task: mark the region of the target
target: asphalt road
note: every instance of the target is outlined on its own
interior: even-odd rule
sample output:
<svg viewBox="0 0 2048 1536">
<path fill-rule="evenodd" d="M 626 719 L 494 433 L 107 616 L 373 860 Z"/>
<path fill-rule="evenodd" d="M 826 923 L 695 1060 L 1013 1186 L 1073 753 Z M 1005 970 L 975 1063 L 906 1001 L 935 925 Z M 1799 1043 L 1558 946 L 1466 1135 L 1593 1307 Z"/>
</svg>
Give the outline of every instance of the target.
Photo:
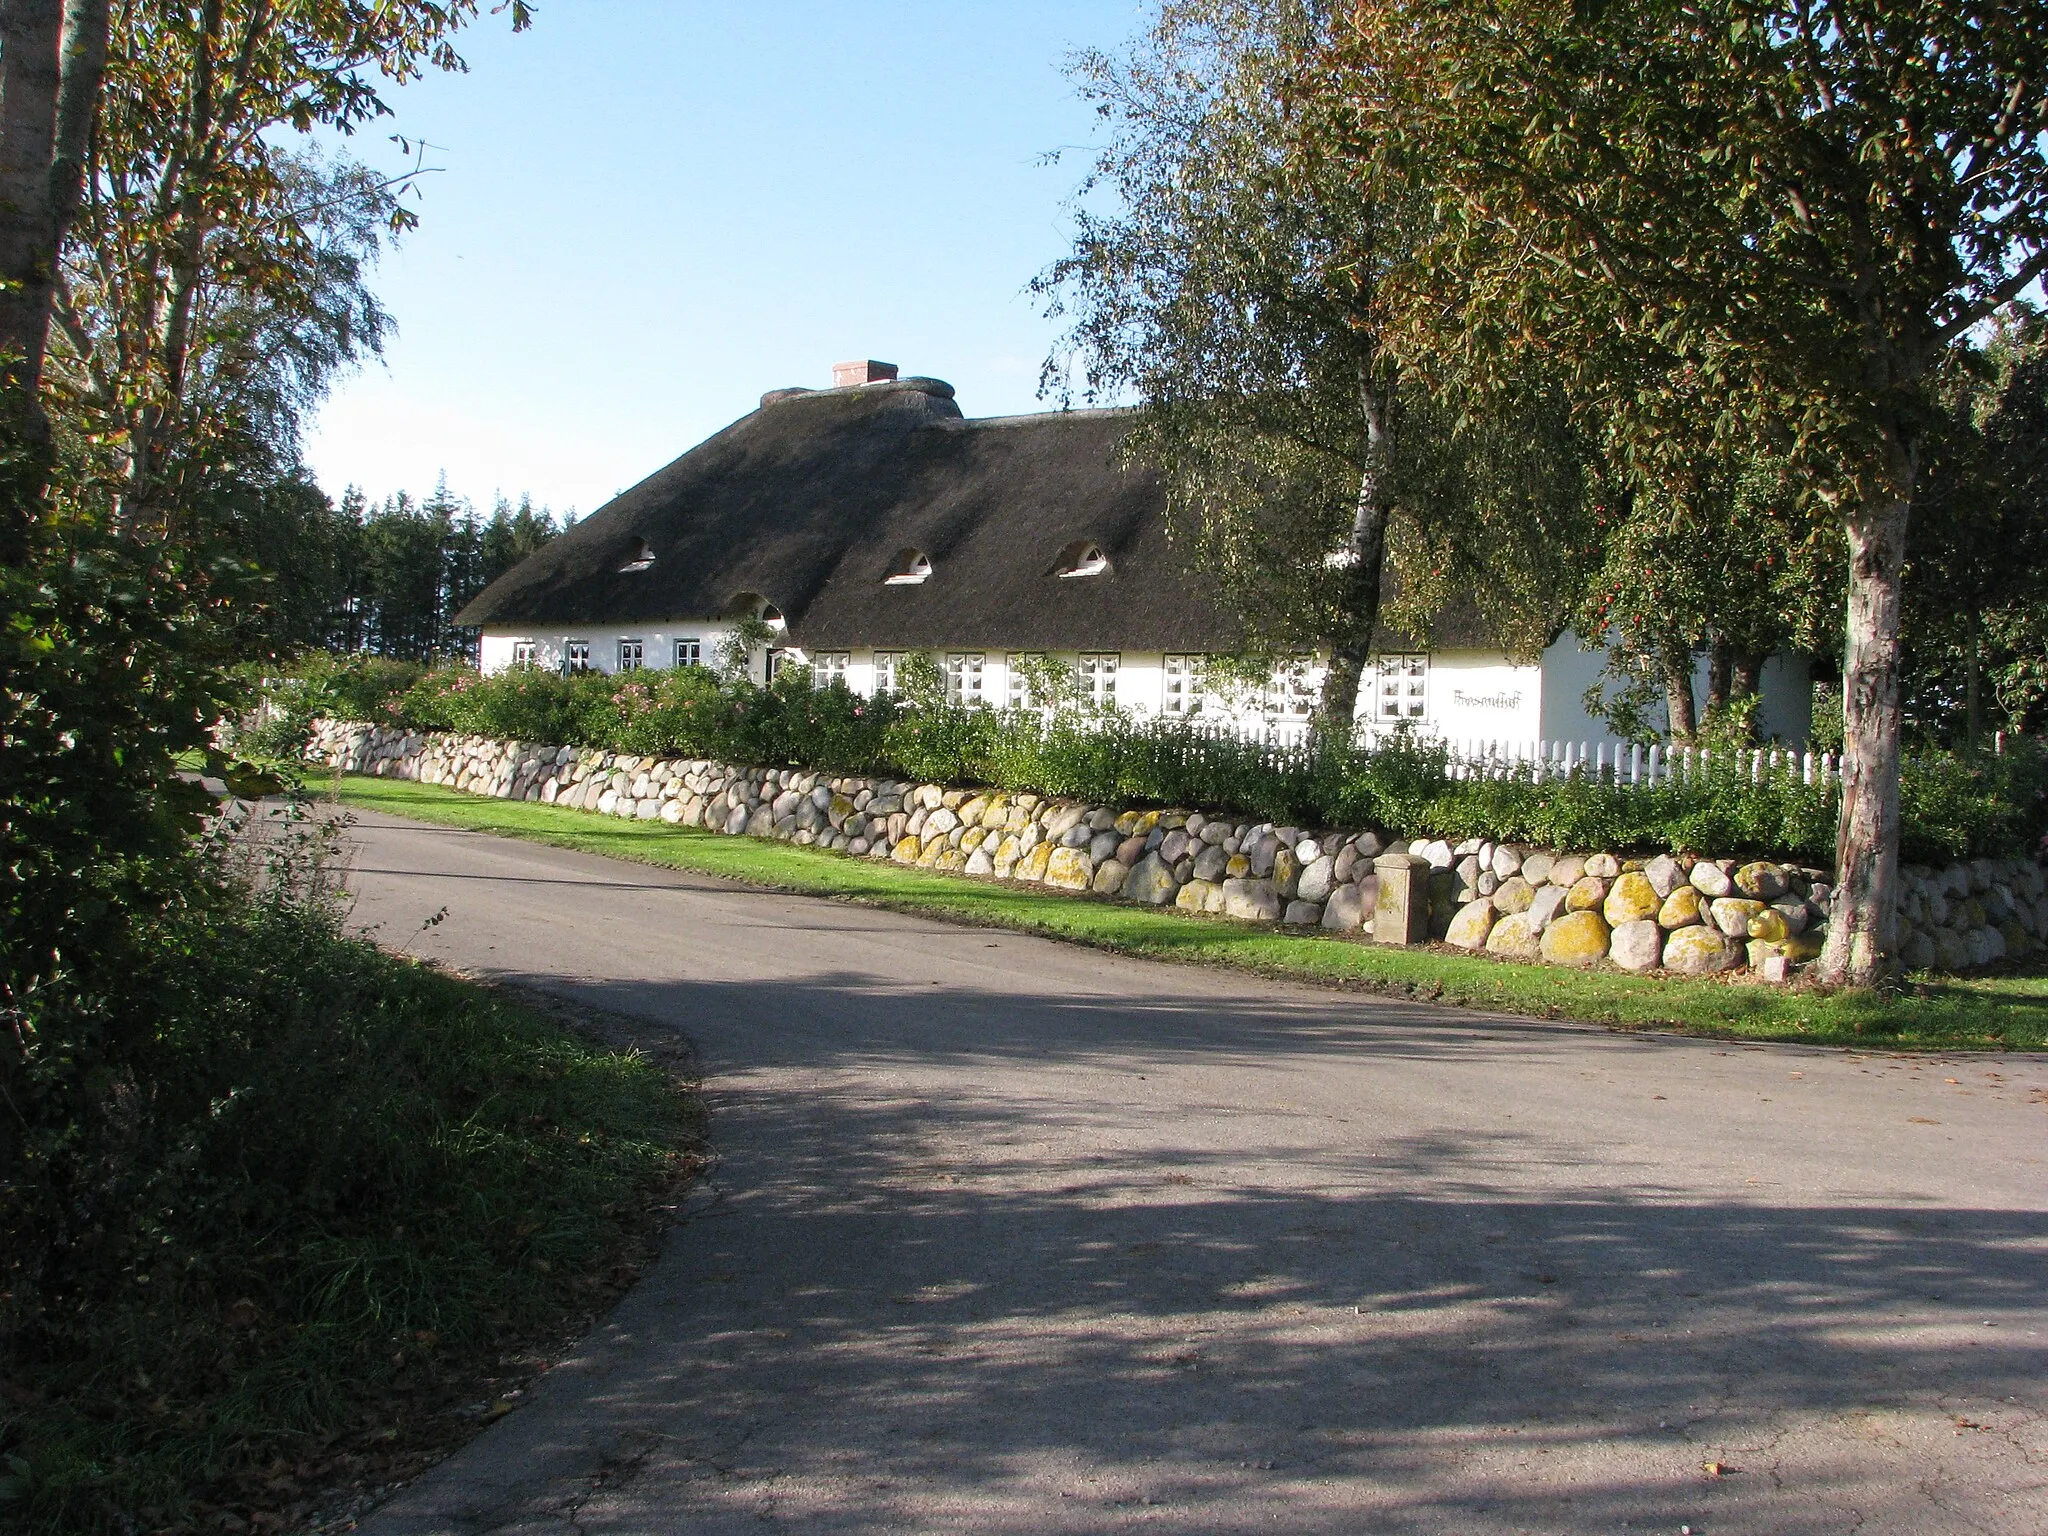
<svg viewBox="0 0 2048 1536">
<path fill-rule="evenodd" d="M 368 1520 L 365 1533 L 1113 1531 L 1877 1533 L 2048 1532 L 2048 1058 L 1866 1055 L 1616 1035 L 1181 969 L 364 814 L 355 835 L 358 918 L 417 953 L 531 983 L 687 1033 L 700 1050 L 718 1160 L 650 1277 L 511 1414 Z"/>
</svg>

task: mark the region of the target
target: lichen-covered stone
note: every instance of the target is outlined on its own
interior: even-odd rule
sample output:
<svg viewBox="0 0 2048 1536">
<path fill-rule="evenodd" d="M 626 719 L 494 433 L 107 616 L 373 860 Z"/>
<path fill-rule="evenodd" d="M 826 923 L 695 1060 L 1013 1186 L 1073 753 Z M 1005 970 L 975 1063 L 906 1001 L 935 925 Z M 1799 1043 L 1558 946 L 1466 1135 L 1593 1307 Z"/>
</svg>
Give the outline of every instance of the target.
<svg viewBox="0 0 2048 1536">
<path fill-rule="evenodd" d="M 1454 946 L 1470 950 L 1482 949 L 1498 915 L 1491 901 L 1486 898 L 1470 902 L 1460 909 L 1453 918 L 1445 935 L 1445 941 Z"/>
<path fill-rule="evenodd" d="M 1178 909 L 1191 912 L 1201 912 L 1207 910 L 1206 904 L 1208 896 L 1219 888 L 1212 882 L 1199 879 L 1194 879 L 1181 886 L 1175 897 L 1174 904 Z"/>
<path fill-rule="evenodd" d="M 1610 927 L 1598 911 L 1588 908 L 1569 912 L 1548 924 L 1543 931 L 1540 947 L 1542 959 L 1548 963 L 1576 967 L 1591 966 L 1606 956 L 1610 941 Z"/>
<path fill-rule="evenodd" d="M 1786 871 L 1779 865 L 1765 861 L 1755 861 L 1742 866 L 1735 871 L 1733 878 L 1736 890 L 1743 896 L 1768 903 L 1774 901 L 1785 894 L 1789 887 Z"/>
<path fill-rule="evenodd" d="M 1232 877 L 1222 883 L 1222 911 L 1229 917 L 1252 921 L 1277 921 L 1283 914 L 1283 902 L 1270 879 L 1250 877 Z"/>
<path fill-rule="evenodd" d="M 1048 861 L 1043 878 L 1045 884 L 1057 889 L 1084 890 L 1090 887 L 1093 874 L 1093 866 L 1086 851 L 1076 848 L 1060 847 L 1053 850 Z"/>
<path fill-rule="evenodd" d="M 1666 970 L 1689 975 L 1713 974 L 1734 968 L 1740 963 L 1742 951 L 1716 928 L 1701 923 L 1671 932 L 1665 942 L 1662 963 Z"/>
<path fill-rule="evenodd" d="M 1491 900 L 1497 914 L 1508 915 L 1526 912 L 1535 899 L 1535 889 L 1522 875 L 1516 874 L 1504 879 L 1492 893 Z"/>
<path fill-rule="evenodd" d="M 1608 892 L 1608 882 L 1600 877 L 1583 875 L 1569 887 L 1566 905 L 1568 912 L 1600 911 Z"/>
<path fill-rule="evenodd" d="M 1631 872 L 1617 876 L 1602 905 L 1603 915 L 1612 927 L 1618 929 L 1625 925 L 1654 919 L 1662 904 L 1657 892 L 1643 873 Z"/>
<path fill-rule="evenodd" d="M 1748 938 L 1775 945 L 1782 945 L 1791 935 L 1791 931 L 1782 914 L 1769 906 L 1750 917 L 1747 927 Z"/>
<path fill-rule="evenodd" d="M 1701 893 L 1688 883 L 1674 888 L 1660 906 L 1657 916 L 1658 925 L 1667 930 L 1674 930 L 1703 922 Z"/>
<path fill-rule="evenodd" d="M 1016 868 L 1016 879 L 1035 883 L 1043 880 L 1055 849 L 1051 842 L 1041 842 L 1028 851 Z"/>
<path fill-rule="evenodd" d="M 1764 903 L 1752 898 L 1725 896 L 1711 901 L 1710 910 L 1713 925 L 1726 936 L 1737 939 L 1747 939 L 1750 920 L 1765 909 Z"/>
<path fill-rule="evenodd" d="M 1664 942 L 1664 932 L 1653 919 L 1644 918 L 1624 922 L 1614 926 L 1610 941 L 1609 958 L 1621 969 L 1639 972 L 1655 968 L 1660 963 Z"/>
<path fill-rule="evenodd" d="M 1578 855 L 1561 854 L 1554 856 L 1548 875 L 1549 883 L 1568 888 L 1585 875 L 1585 858 Z"/>
<path fill-rule="evenodd" d="M 1703 860 L 1694 865 L 1689 877 L 1690 884 L 1703 896 L 1710 900 L 1728 896 L 1733 889 L 1733 884 L 1729 874 L 1716 863 Z"/>
<path fill-rule="evenodd" d="M 1541 936 L 1531 927 L 1528 912 L 1506 914 L 1493 924 L 1486 941 L 1487 951 L 1503 958 L 1531 962 L 1541 960 Z"/>
<path fill-rule="evenodd" d="M 921 839 L 915 836 L 907 835 L 896 842 L 892 852 L 892 857 L 896 862 L 908 865 L 915 865 L 922 850 Z"/>
</svg>

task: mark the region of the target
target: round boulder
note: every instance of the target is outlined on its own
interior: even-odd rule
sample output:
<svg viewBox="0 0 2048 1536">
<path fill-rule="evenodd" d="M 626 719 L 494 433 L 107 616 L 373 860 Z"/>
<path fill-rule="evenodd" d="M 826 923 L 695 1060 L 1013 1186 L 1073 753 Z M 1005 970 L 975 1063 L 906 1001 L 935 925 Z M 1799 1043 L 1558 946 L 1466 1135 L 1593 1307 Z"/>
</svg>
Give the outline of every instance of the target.
<svg viewBox="0 0 2048 1536">
<path fill-rule="evenodd" d="M 1567 911 L 1598 911 L 1603 905 L 1609 889 L 1607 880 L 1591 875 L 1583 875 L 1569 887 L 1566 904 Z"/>
<path fill-rule="evenodd" d="M 1615 880 L 1604 901 L 1602 911 L 1609 924 L 1618 929 L 1625 925 L 1654 919 L 1662 904 L 1656 890 L 1642 872 L 1623 873 Z"/>
<path fill-rule="evenodd" d="M 1540 943 L 1541 957 L 1546 963 L 1578 967 L 1591 966 L 1607 955 L 1611 932 L 1608 924 L 1597 910 L 1583 909 L 1571 912 L 1549 923 L 1544 929 Z"/>
<path fill-rule="evenodd" d="M 1689 975 L 1713 974 L 1733 968 L 1739 964 L 1743 951 L 1716 928 L 1703 925 L 1694 925 L 1673 931 L 1665 942 L 1662 963 L 1666 970 Z"/>
<path fill-rule="evenodd" d="M 1470 902 L 1460 909 L 1451 922 L 1444 941 L 1454 946 L 1470 950 L 1476 950 L 1484 947 L 1497 915 L 1491 900 L 1481 899 Z"/>
<path fill-rule="evenodd" d="M 1616 924 L 1610 942 L 1609 957 L 1617 966 L 1630 971 L 1647 971 L 1657 966 L 1661 958 L 1663 946 L 1663 931 L 1654 920 L 1646 918 Z"/>
<path fill-rule="evenodd" d="M 1503 958 L 1524 961 L 1536 961 L 1542 959 L 1540 935 L 1533 929 L 1527 913 L 1509 913 L 1494 923 L 1487 937 L 1486 948 L 1489 953 Z"/>
<path fill-rule="evenodd" d="M 1688 883 L 1674 888 L 1661 905 L 1657 917 L 1660 927 L 1672 931 L 1702 922 L 1702 898 L 1700 893 Z"/>
<path fill-rule="evenodd" d="M 1731 938 L 1746 939 L 1749 935 L 1749 924 L 1756 915 L 1766 909 L 1763 902 L 1749 898 L 1726 896 L 1713 900 L 1710 909 L 1713 924 L 1725 935 Z"/>
<path fill-rule="evenodd" d="M 1763 861 L 1756 861 L 1742 866 L 1734 872 L 1734 887 L 1744 896 L 1767 903 L 1774 901 L 1783 896 L 1789 888 L 1789 881 L 1786 871 L 1778 865 Z"/>
</svg>

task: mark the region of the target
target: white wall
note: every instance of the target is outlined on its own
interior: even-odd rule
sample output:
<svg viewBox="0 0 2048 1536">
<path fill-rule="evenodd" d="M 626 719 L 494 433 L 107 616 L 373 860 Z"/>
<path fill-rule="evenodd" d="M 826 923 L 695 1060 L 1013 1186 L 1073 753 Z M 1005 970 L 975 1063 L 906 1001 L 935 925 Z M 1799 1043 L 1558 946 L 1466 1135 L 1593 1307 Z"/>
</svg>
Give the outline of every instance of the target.
<svg viewBox="0 0 2048 1536">
<path fill-rule="evenodd" d="M 1516 664 L 1497 652 L 1459 651 L 1433 653 L 1429 658 L 1422 732 L 1458 744 L 1475 741 L 1613 743 L 1615 738 L 1604 722 L 1588 714 L 1582 701 L 1586 689 L 1601 678 L 1605 654 L 1584 649 L 1569 630 L 1544 652 L 1539 665 Z M 536 631 L 486 630 L 481 639 L 480 664 L 486 675 L 510 667 L 517 642 L 535 642 L 539 668 L 559 671 L 569 641 L 588 642 L 592 670 L 614 672 L 621 638 L 641 640 L 647 668 L 672 666 L 676 639 L 695 638 L 708 667 L 735 626 L 730 620 L 683 620 L 639 626 L 572 626 Z M 1807 664 L 1802 658 L 1771 657 L 1761 677 L 1760 727 L 1765 736 L 1803 744 L 1810 729 L 1811 690 Z M 1269 696 L 1254 691 L 1228 699 L 1198 695 L 1197 719 L 1286 735 L 1300 724 Z M 1158 652 L 1123 652 L 1116 678 L 1116 705 L 1135 714 L 1160 714 L 1165 694 L 1165 656 Z M 983 672 L 983 702 L 995 708 L 1007 705 L 1011 652 L 982 650 Z M 851 650 L 846 675 L 852 691 L 869 696 L 876 690 L 875 648 Z M 1370 668 L 1359 692 L 1359 717 L 1370 721 L 1377 696 Z M 1307 666 L 1304 678 L 1311 696 L 1319 695 L 1326 669 L 1318 659 Z M 783 652 L 789 664 L 808 665 L 810 658 L 800 647 Z M 1696 693 L 1705 698 L 1706 659 L 1697 662 Z M 1052 659 L 1070 668 L 1080 659 L 1077 652 L 1053 652 Z M 1652 713 L 1661 725 L 1664 714 L 1660 700 Z M 754 676 L 759 680 L 763 664 L 757 654 Z M 933 653 L 942 661 L 950 652 L 942 647 Z"/>
<path fill-rule="evenodd" d="M 479 669 L 486 675 L 511 667 L 517 644 L 530 641 L 536 645 L 535 665 L 542 670 L 560 671 L 571 640 L 590 644 L 590 670 L 609 673 L 618 669 L 619 643 L 623 638 L 642 641 L 645 668 L 655 669 L 673 666 L 677 639 L 697 639 L 704 666 L 714 665 L 718 650 L 735 627 L 731 620 L 684 620 L 663 621 L 643 626 L 569 626 L 536 630 L 485 629 L 480 642 Z"/>
<path fill-rule="evenodd" d="M 1427 720 L 1432 731 L 1454 743 L 1471 740 L 1530 741 L 1544 734 L 1542 726 L 1546 693 L 1543 667 L 1515 664 L 1497 652 L 1436 652 L 1430 656 L 1427 683 Z"/>
</svg>

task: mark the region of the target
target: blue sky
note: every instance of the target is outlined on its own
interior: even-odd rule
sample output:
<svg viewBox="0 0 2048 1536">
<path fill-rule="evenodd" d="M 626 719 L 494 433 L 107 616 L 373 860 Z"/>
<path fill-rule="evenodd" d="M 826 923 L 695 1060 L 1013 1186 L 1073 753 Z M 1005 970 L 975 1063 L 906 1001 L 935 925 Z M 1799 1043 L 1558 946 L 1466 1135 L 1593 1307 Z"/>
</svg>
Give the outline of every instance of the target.
<svg viewBox="0 0 2048 1536">
<path fill-rule="evenodd" d="M 1064 204 L 1084 168 L 1095 119 L 1061 71 L 1073 48 L 1120 45 L 1145 22 L 1137 0 L 713 5 L 692 0 L 543 0 L 535 27 L 515 37 L 499 17 L 466 34 L 467 75 L 431 77 L 392 94 L 397 116 L 353 146 L 378 164 L 394 161 L 389 131 L 426 139 L 437 173 L 422 180 L 421 227 L 384 259 L 375 285 L 400 326 L 385 359 L 342 381 L 311 426 L 306 457 L 326 490 L 427 491 L 444 471 L 451 490 L 485 506 L 498 491 L 586 513 L 784 384 L 827 385 L 834 360 L 872 356 L 954 382 L 970 416 L 1037 410 L 1036 375 L 1054 330 L 1022 287 L 1068 244 Z"/>
</svg>

